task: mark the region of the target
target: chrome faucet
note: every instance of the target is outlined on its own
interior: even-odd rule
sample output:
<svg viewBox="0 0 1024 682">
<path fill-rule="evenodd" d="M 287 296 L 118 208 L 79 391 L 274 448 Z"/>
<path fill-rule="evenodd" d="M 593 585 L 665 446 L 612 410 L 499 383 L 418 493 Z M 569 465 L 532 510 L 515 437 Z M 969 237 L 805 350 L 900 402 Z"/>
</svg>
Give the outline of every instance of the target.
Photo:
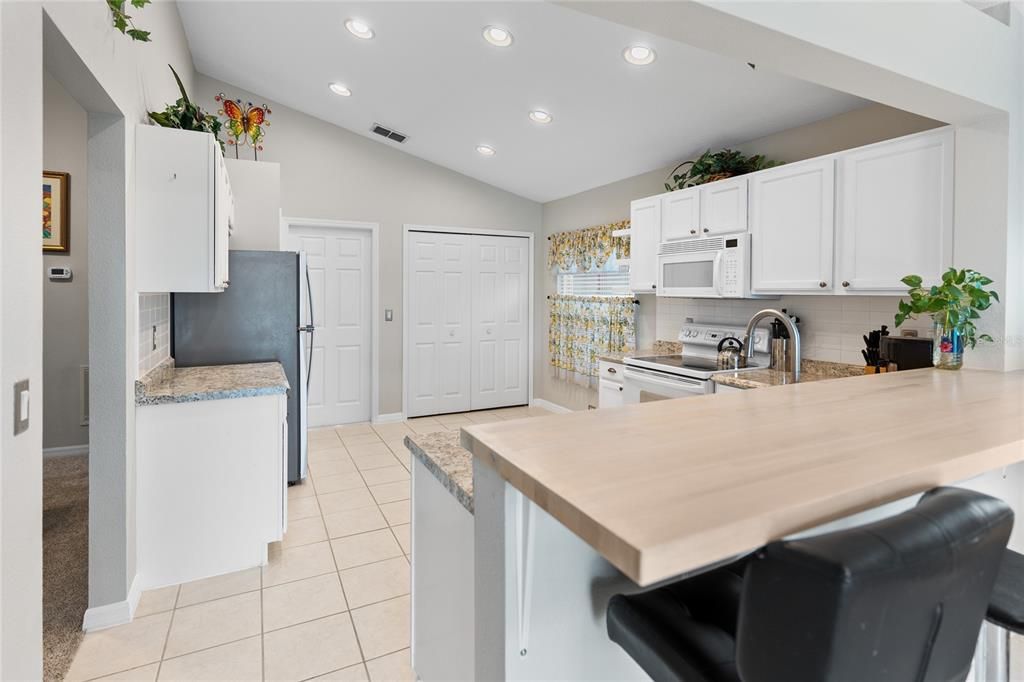
<svg viewBox="0 0 1024 682">
<path fill-rule="evenodd" d="M 775 309 L 765 309 L 754 314 L 747 324 L 742 341 L 743 345 L 743 351 L 748 359 L 753 357 L 754 353 L 753 333 L 755 328 L 762 320 L 773 317 L 778 319 L 785 328 L 789 335 L 789 342 L 790 362 L 792 369 L 793 383 L 799 382 L 801 365 L 801 352 L 799 331 L 788 315 Z"/>
</svg>

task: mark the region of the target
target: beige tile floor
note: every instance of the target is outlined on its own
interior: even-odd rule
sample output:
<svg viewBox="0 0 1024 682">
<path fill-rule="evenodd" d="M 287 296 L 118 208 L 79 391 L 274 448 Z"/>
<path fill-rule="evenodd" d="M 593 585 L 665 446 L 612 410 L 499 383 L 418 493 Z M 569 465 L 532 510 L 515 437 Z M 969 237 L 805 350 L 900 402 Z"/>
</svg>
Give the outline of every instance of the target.
<svg viewBox="0 0 1024 682">
<path fill-rule="evenodd" d="M 410 669 L 410 456 L 402 441 L 407 434 L 459 429 L 464 425 L 550 414 L 541 408 L 519 407 L 425 418 L 373 426 L 367 423 L 309 430 L 309 479 L 289 489 L 289 522 L 284 541 L 271 545 L 268 566 L 143 593 L 133 623 L 87 634 L 65 680 L 352 680 L 393 681 L 414 679 Z"/>
</svg>

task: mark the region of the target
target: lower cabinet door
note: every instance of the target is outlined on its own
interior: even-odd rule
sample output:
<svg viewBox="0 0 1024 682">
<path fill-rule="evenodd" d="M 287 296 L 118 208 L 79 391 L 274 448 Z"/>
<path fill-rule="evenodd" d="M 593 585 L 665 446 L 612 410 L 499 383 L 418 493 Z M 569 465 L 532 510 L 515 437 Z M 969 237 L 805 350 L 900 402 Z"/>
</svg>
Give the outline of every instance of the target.
<svg viewBox="0 0 1024 682">
<path fill-rule="evenodd" d="M 598 407 L 601 409 L 613 407 L 618 407 L 624 405 L 623 390 L 622 384 L 617 382 L 601 379 L 599 385 Z"/>
</svg>

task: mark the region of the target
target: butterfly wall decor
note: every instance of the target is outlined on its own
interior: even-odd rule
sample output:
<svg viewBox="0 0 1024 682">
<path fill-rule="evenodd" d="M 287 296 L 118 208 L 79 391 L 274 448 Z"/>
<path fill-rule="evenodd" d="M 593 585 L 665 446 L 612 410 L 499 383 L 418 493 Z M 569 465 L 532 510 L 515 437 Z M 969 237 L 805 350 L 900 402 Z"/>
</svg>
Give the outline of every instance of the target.
<svg viewBox="0 0 1024 682">
<path fill-rule="evenodd" d="M 272 111 L 267 105 L 255 106 L 251 101 L 244 104 L 241 99 L 229 99 L 224 93 L 220 93 L 214 98 L 222 107 L 217 113 L 224 118 L 224 122 L 228 137 L 228 144 L 235 148 L 236 158 L 239 157 L 238 147 L 246 145 L 252 147 L 254 154 L 254 160 L 258 160 L 258 152 L 263 150 L 262 142 L 265 135 L 265 129 L 270 123 L 268 118 Z"/>
</svg>

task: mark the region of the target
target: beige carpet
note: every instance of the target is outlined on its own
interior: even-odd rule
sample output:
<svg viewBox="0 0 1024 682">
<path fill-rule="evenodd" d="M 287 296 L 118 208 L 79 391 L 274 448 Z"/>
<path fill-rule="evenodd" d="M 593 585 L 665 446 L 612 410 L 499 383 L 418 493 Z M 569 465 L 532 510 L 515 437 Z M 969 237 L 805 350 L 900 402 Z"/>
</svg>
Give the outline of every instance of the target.
<svg viewBox="0 0 1024 682">
<path fill-rule="evenodd" d="M 68 669 L 82 638 L 82 621 L 88 602 L 88 456 L 78 456 L 45 458 L 43 468 L 43 615 L 44 681 L 60 681 Z"/>
</svg>

